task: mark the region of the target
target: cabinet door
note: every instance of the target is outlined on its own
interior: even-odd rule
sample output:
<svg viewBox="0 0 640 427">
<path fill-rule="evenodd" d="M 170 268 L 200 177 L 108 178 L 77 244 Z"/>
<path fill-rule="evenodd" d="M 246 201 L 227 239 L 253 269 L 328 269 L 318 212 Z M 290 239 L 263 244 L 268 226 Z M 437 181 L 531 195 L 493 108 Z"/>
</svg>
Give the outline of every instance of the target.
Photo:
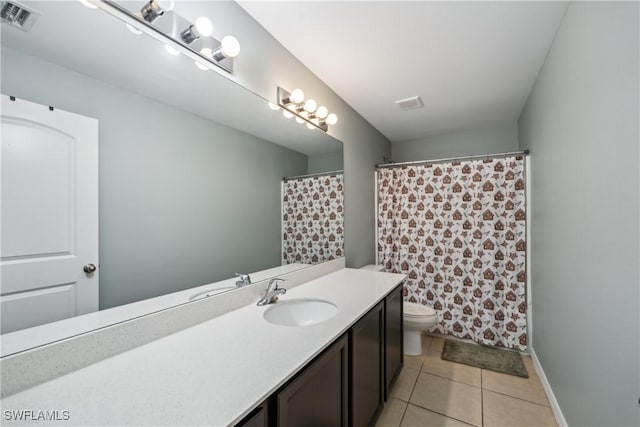
<svg viewBox="0 0 640 427">
<path fill-rule="evenodd" d="M 281 427 L 312 426 L 347 426 L 348 404 L 348 344 L 346 334 L 326 350 L 290 383 L 283 388 L 277 395 L 277 425 Z"/>
<path fill-rule="evenodd" d="M 403 285 L 401 284 L 385 298 L 385 401 L 389 398 L 391 387 L 399 374 L 403 366 Z"/>
<path fill-rule="evenodd" d="M 357 427 L 371 425 L 383 407 L 383 363 L 384 357 L 383 353 L 384 333 L 384 305 L 382 301 L 351 328 L 350 335 L 350 371 L 351 409 L 350 426 Z"/>
<path fill-rule="evenodd" d="M 268 427 L 268 402 L 265 402 L 259 406 L 255 409 L 241 421 L 235 427 Z"/>
</svg>

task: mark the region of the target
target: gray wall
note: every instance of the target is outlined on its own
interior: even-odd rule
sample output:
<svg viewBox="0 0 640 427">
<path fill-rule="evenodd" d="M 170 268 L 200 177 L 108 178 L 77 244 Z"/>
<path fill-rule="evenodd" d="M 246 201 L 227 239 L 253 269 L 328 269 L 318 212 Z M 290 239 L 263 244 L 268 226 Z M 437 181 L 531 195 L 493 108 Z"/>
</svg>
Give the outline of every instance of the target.
<svg viewBox="0 0 640 427">
<path fill-rule="evenodd" d="M 532 202 L 531 217 L 532 243 L 533 346 L 569 425 L 582 426 L 640 425 L 638 398 L 640 394 L 639 347 L 639 141 L 638 118 L 639 35 L 638 2 L 572 2 L 519 120 L 519 140 L 522 148 L 531 148 Z"/>
<path fill-rule="evenodd" d="M 331 171 L 343 170 L 344 164 L 343 153 L 341 149 L 340 151 L 308 156 L 308 165 L 307 169 L 309 174 Z"/>
<path fill-rule="evenodd" d="M 444 134 L 411 141 L 393 142 L 391 149 L 391 158 L 397 162 L 422 160 L 491 154 L 514 151 L 518 151 L 518 130 L 516 121 L 511 121 L 506 123 L 478 129 Z"/>
<path fill-rule="evenodd" d="M 230 277 L 237 271 L 255 271 L 280 264 L 280 182 L 282 177 L 306 173 L 307 156 L 124 90 L 103 83 L 72 71 L 13 50 L 2 48 L 2 93 L 99 119 L 100 245 L 100 307 L 106 308 Z"/>
<path fill-rule="evenodd" d="M 215 35 L 234 34 L 242 44 L 242 51 L 234 65 L 234 72 L 239 83 L 273 102 L 276 100 L 276 85 L 289 89 L 299 87 L 338 115 L 340 121 L 329 129 L 329 134 L 344 143 L 345 209 L 345 242 L 346 262 L 348 267 L 358 267 L 375 261 L 374 222 L 374 166 L 381 162 L 384 156 L 390 156 L 390 142 L 337 95 L 265 30 L 235 2 L 219 2 L 198 2 L 180 5 L 181 13 L 186 17 L 194 18 L 201 14 L 215 17 Z"/>
</svg>

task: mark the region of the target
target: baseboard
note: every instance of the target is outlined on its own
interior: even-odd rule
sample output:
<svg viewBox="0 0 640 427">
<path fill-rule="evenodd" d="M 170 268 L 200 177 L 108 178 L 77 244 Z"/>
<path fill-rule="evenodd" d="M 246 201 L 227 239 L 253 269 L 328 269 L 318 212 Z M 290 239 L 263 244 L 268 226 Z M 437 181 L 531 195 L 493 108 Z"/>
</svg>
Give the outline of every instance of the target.
<svg viewBox="0 0 640 427">
<path fill-rule="evenodd" d="M 557 422 L 559 427 L 568 427 L 568 426 L 558 402 L 555 397 L 547 378 L 541 365 L 533 348 L 530 348 L 530 355 L 532 359 L 535 369 L 540 379 L 549 401 L 555 418 Z"/>
</svg>

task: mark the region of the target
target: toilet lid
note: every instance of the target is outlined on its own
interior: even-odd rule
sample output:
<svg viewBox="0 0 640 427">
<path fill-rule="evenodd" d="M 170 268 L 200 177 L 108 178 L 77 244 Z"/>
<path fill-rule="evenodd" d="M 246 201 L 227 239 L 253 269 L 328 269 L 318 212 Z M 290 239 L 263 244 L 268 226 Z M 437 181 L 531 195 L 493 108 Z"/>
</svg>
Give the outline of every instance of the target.
<svg viewBox="0 0 640 427">
<path fill-rule="evenodd" d="M 405 315 L 411 317 L 415 317 L 432 316 L 436 314 L 436 312 L 433 308 L 420 304 L 408 302 L 404 302 L 403 306 Z"/>
</svg>

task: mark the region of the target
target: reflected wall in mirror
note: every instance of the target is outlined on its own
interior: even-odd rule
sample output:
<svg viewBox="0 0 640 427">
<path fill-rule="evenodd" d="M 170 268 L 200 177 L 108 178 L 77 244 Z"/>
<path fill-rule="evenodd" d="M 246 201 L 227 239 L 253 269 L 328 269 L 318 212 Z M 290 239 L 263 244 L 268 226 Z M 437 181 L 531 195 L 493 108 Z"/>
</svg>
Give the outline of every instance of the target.
<svg viewBox="0 0 640 427">
<path fill-rule="evenodd" d="M 126 23 L 100 9 L 91 9 L 76 1 L 40 2 L 20 1 L 35 12 L 33 25 L 27 32 L 3 23 L 1 27 L 1 88 L 3 99 L 2 124 L 2 286 L 0 298 L 2 334 L 86 313 L 160 297 L 169 306 L 236 288 L 235 273 L 251 273 L 254 282 L 343 255 L 342 240 L 331 242 L 331 257 L 324 254 L 324 229 L 312 243 L 323 248 L 323 256 L 284 260 L 283 178 L 342 170 L 342 144 L 328 135 L 287 118 L 264 99 L 211 70 L 203 70 L 185 55 L 169 55 L 161 43 L 145 34 L 137 35 L 127 29 Z M 84 227 L 79 218 L 84 204 L 97 206 L 97 215 L 85 221 L 99 224 L 89 243 L 97 249 L 82 253 Z M 91 140 L 94 134 L 96 152 L 80 158 Z M 80 173 L 90 168 L 99 179 L 83 178 Z M 344 226 L 334 221 L 329 228 L 335 230 Z M 175 11 L 189 2 L 176 2 Z M 314 218 L 313 206 L 304 214 Z M 95 295 L 86 290 L 95 286 Z M 252 55 L 248 48 L 241 55 Z"/>
</svg>

